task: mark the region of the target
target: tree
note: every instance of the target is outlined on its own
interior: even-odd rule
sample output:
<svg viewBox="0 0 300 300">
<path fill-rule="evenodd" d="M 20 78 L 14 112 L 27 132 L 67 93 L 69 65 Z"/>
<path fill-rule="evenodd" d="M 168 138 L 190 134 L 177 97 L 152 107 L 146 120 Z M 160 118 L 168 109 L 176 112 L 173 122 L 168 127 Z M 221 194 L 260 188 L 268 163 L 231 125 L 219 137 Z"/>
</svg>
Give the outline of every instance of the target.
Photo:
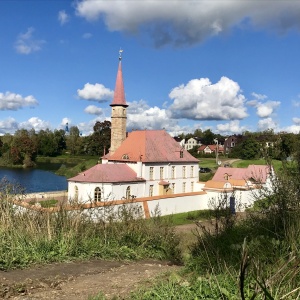
<svg viewBox="0 0 300 300">
<path fill-rule="evenodd" d="M 37 153 L 37 146 L 31 133 L 24 129 L 21 129 L 16 131 L 12 141 L 10 151 L 12 162 L 15 164 L 23 164 L 27 167 L 32 167 Z M 26 162 L 25 160 L 26 157 Z"/>
<path fill-rule="evenodd" d="M 203 132 L 202 143 L 205 145 L 209 145 L 214 144 L 215 134 L 209 129 L 208 129 Z"/>
<path fill-rule="evenodd" d="M 67 148 L 70 152 L 73 155 L 77 155 L 81 153 L 82 147 L 82 143 L 80 135 L 80 132 L 77 126 L 72 126 L 70 129 L 70 133 L 66 141 Z"/>
<path fill-rule="evenodd" d="M 96 122 L 93 128 L 94 132 L 93 133 L 89 138 L 88 143 L 88 152 L 89 154 L 102 156 L 104 153 L 104 151 L 106 151 L 110 148 L 111 132 L 111 122 L 106 120 L 102 122 L 98 121 Z"/>
<path fill-rule="evenodd" d="M 249 137 L 242 142 L 240 146 L 241 148 L 241 158 L 247 160 L 255 159 L 259 157 L 260 151 L 260 146 L 258 142 L 252 137 Z"/>
<path fill-rule="evenodd" d="M 296 135 L 295 135 L 292 133 L 281 133 L 278 145 L 279 151 L 279 156 L 278 158 L 282 160 L 285 160 L 292 155 L 293 155 L 297 148 L 296 146 L 297 142 Z"/>
</svg>

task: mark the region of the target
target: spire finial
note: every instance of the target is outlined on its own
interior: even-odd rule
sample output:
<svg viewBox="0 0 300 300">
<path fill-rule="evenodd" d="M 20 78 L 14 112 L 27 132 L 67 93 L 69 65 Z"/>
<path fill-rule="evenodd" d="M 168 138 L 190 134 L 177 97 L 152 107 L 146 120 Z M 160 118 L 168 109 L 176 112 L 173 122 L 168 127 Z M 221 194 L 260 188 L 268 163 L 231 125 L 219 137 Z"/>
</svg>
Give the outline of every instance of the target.
<svg viewBox="0 0 300 300">
<path fill-rule="evenodd" d="M 123 60 L 122 59 L 122 53 L 123 51 L 120 47 L 119 54 L 119 61 Z"/>
</svg>

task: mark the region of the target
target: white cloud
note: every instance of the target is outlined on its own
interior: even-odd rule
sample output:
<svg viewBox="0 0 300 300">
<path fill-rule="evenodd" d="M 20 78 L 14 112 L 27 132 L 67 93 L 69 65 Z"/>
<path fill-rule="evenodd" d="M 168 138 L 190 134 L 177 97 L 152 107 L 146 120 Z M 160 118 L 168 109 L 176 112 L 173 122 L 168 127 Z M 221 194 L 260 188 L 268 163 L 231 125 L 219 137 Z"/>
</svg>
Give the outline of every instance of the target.
<svg viewBox="0 0 300 300">
<path fill-rule="evenodd" d="M 247 101 L 246 104 L 250 106 L 255 107 L 257 106 L 258 102 L 257 100 L 249 100 L 251 101 Z"/>
<path fill-rule="evenodd" d="M 19 124 L 19 128 L 25 129 L 29 130 L 33 128 L 36 131 L 44 130 L 49 129 L 51 129 L 51 126 L 49 122 L 42 120 L 37 117 L 31 117 L 28 121 L 22 122 Z"/>
<path fill-rule="evenodd" d="M 82 37 L 85 39 L 90 39 L 92 36 L 92 34 L 90 33 L 84 33 Z"/>
<path fill-rule="evenodd" d="M 274 130 L 278 129 L 278 125 L 276 123 L 272 118 L 264 118 L 266 119 L 262 119 L 258 121 L 258 130 L 260 131 L 264 131 L 269 129 L 273 129 Z"/>
<path fill-rule="evenodd" d="M 261 101 L 267 99 L 267 96 L 266 95 L 258 94 L 254 92 L 251 94 L 256 100 L 260 100 Z"/>
<path fill-rule="evenodd" d="M 35 30 L 33 27 L 31 27 L 27 29 L 26 33 L 20 33 L 15 43 L 15 48 L 18 53 L 22 54 L 26 54 L 26 55 L 34 52 L 39 51 L 42 49 L 42 45 L 46 42 L 43 40 L 34 39 L 33 34 Z"/>
<path fill-rule="evenodd" d="M 300 124 L 300 118 L 293 117 L 295 118 L 292 119 L 295 124 Z"/>
<path fill-rule="evenodd" d="M 172 44 L 176 46 L 185 45 L 191 45 L 202 41 L 208 37 L 229 31 L 236 26 L 251 27 L 266 28 L 279 31 L 281 33 L 286 31 L 291 28 L 299 28 L 300 20 L 300 5 L 299 1 L 216 1 L 207 0 L 189 1 L 184 0 L 162 1 L 147 0 L 139 1 L 105 1 L 81 0 L 76 3 L 76 14 L 90 21 L 94 21 L 101 17 L 105 23 L 109 30 L 130 32 L 134 34 L 143 33 L 149 34 L 157 46 Z"/>
<path fill-rule="evenodd" d="M 164 129 L 168 131 L 172 131 L 181 129 L 177 125 L 177 120 L 171 119 L 168 117 L 166 109 L 162 109 L 156 106 L 151 108 L 143 99 L 139 101 L 135 101 L 131 103 L 128 103 L 129 105 L 127 113 L 127 129 L 130 131 L 136 129 Z"/>
<path fill-rule="evenodd" d="M 78 89 L 77 92 L 78 96 L 82 99 L 88 100 L 92 100 L 100 102 L 105 102 L 112 99 L 114 94 L 114 92 L 103 85 L 98 83 L 94 84 L 86 83 L 83 89 Z"/>
<path fill-rule="evenodd" d="M 76 125 L 78 128 L 80 132 L 83 136 L 86 136 L 92 134 L 94 132 L 93 129 L 94 126 L 97 121 L 103 122 L 105 120 L 109 120 L 109 121 L 111 120 L 107 118 L 103 118 L 97 117 L 87 122 L 82 122 Z"/>
<path fill-rule="evenodd" d="M 62 10 L 58 12 L 58 21 L 59 21 L 61 25 L 63 25 L 68 22 L 70 18 L 68 14 L 63 10 Z"/>
<path fill-rule="evenodd" d="M 9 133 L 9 134 L 13 134 L 19 128 L 18 125 L 17 121 L 13 118 L 7 118 L 9 119 L 1 120 L 0 121 L 0 135 L 3 135 Z"/>
<path fill-rule="evenodd" d="M 0 93 L 0 110 L 17 110 L 26 106 L 31 107 L 38 105 L 38 101 L 31 95 L 24 97 L 22 95 L 13 93 L 9 92 L 4 93 Z"/>
<path fill-rule="evenodd" d="M 281 129 L 281 131 L 286 132 L 294 133 L 295 134 L 299 134 L 300 132 L 300 125 L 292 125 Z"/>
<path fill-rule="evenodd" d="M 240 126 L 240 122 L 237 120 L 235 120 L 228 123 L 222 124 L 218 124 L 216 127 L 218 132 L 219 132 L 222 134 L 234 134 L 241 133 L 247 130 L 248 129 L 244 126 Z"/>
<path fill-rule="evenodd" d="M 269 117 L 280 104 L 280 102 L 278 101 L 268 101 L 264 103 L 258 103 L 256 109 L 257 107 L 257 115 L 262 118 Z"/>
<path fill-rule="evenodd" d="M 245 98 L 241 93 L 241 89 L 237 83 L 226 77 L 222 77 L 217 83 L 213 84 L 206 78 L 194 79 L 190 81 L 185 85 L 181 85 L 175 88 L 170 92 L 169 97 L 173 100 L 173 104 L 169 107 L 170 113 L 173 118 L 183 118 L 197 120 L 227 120 L 242 119 L 247 117 L 245 102 Z"/>
<path fill-rule="evenodd" d="M 86 107 L 84 111 L 86 113 L 94 115 L 101 115 L 103 114 L 103 110 L 100 108 L 94 105 L 90 105 Z"/>
</svg>

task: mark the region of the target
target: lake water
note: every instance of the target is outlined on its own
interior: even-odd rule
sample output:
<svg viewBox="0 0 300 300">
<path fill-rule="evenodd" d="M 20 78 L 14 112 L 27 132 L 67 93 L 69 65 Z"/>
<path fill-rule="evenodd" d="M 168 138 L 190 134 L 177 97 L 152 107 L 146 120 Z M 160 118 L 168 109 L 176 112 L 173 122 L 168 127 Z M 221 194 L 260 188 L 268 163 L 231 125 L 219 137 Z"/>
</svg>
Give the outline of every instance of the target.
<svg viewBox="0 0 300 300">
<path fill-rule="evenodd" d="M 57 175 L 53 172 L 45 170 L 39 169 L 18 169 L 0 168 L 0 180 L 6 178 L 9 182 L 18 184 L 25 188 L 26 193 L 42 192 L 55 191 L 67 190 L 67 181 L 66 177 Z"/>
</svg>

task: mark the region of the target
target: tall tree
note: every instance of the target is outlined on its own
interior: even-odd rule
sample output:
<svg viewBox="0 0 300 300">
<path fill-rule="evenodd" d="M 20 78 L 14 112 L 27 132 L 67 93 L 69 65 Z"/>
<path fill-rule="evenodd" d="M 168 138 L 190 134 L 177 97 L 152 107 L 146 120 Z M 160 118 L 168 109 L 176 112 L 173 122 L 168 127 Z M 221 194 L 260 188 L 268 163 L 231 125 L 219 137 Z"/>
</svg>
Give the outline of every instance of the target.
<svg viewBox="0 0 300 300">
<path fill-rule="evenodd" d="M 102 122 L 98 121 L 96 122 L 93 128 L 94 132 L 92 134 L 89 139 L 88 146 L 88 152 L 93 155 L 97 155 L 102 156 L 105 150 L 107 152 L 110 147 L 111 133 L 111 122 L 106 120 Z"/>
<path fill-rule="evenodd" d="M 36 154 L 37 154 L 37 146 L 31 134 L 27 130 L 23 129 L 16 131 L 12 141 L 10 152 L 11 152 L 11 157 L 14 164 L 23 164 L 27 167 L 29 167 L 33 166 Z"/>
<path fill-rule="evenodd" d="M 68 136 L 67 137 L 66 143 L 67 145 L 67 149 L 69 150 L 72 155 L 77 155 L 81 153 L 82 147 L 82 142 L 80 136 L 80 132 L 77 126 L 73 126 L 70 128 L 70 132 Z"/>
</svg>

